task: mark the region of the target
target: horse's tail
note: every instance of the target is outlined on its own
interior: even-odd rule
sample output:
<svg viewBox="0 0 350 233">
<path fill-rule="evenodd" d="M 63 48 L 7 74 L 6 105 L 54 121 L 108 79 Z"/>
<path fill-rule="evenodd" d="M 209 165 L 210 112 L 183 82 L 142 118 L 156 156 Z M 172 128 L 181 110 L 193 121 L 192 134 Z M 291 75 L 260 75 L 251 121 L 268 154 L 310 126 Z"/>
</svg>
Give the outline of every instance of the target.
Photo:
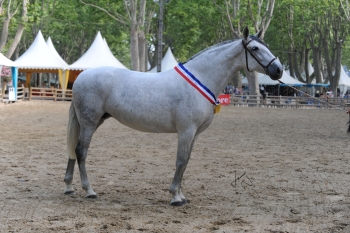
<svg viewBox="0 0 350 233">
<path fill-rule="evenodd" d="M 79 138 L 80 130 L 80 125 L 78 120 L 73 102 L 72 102 L 70 107 L 69 114 L 69 119 L 67 133 L 67 149 L 69 157 L 69 159 L 76 159 L 76 155 L 75 150 L 77 146 Z"/>
</svg>

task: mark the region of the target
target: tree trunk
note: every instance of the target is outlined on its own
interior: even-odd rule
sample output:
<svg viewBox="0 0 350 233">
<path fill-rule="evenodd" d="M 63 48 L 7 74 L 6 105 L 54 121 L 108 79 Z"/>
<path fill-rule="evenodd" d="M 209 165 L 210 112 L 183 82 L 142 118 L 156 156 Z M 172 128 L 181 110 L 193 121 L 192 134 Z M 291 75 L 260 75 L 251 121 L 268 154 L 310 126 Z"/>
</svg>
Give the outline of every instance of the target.
<svg viewBox="0 0 350 233">
<path fill-rule="evenodd" d="M 321 70 L 320 57 L 319 52 L 320 54 L 319 48 L 313 48 L 312 50 L 313 58 L 313 62 L 314 74 L 316 79 L 316 83 L 322 83 L 322 75 Z"/>
<path fill-rule="evenodd" d="M 341 69 L 343 69 L 342 64 L 341 66 L 342 54 L 342 43 L 340 42 L 336 42 L 335 55 L 334 53 L 335 61 L 335 70 L 334 75 L 330 81 L 330 87 L 333 92 L 335 97 L 337 97 L 337 89 L 339 82 L 341 73 Z"/>
<path fill-rule="evenodd" d="M 145 35 L 143 31 L 140 31 L 138 35 L 138 39 L 139 53 L 139 62 L 140 66 L 139 71 L 143 72 L 147 71 L 147 67 L 146 50 L 146 40 Z"/>
<path fill-rule="evenodd" d="M 249 85 L 249 95 L 257 95 L 259 92 L 259 85 L 258 76 L 258 72 L 252 71 L 254 72 L 246 72 Z"/>
<path fill-rule="evenodd" d="M 1 52 L 6 44 L 8 36 L 8 30 L 9 24 L 11 20 L 12 19 L 8 17 L 8 18 L 5 19 L 2 26 L 2 30 L 0 40 L 0 50 Z"/>
<path fill-rule="evenodd" d="M 10 58 L 12 56 L 16 49 L 20 41 L 23 34 L 25 28 L 24 24 L 28 21 L 27 12 L 27 3 L 30 1 L 28 0 L 23 0 L 22 3 L 22 9 L 21 22 L 18 27 L 13 41 L 8 50 L 6 54 L 6 57 Z"/>
<path fill-rule="evenodd" d="M 288 58 L 289 68 L 289 72 L 291 77 L 295 77 L 294 69 L 293 60 L 293 56 L 291 52 L 286 54 L 288 55 Z"/>
<path fill-rule="evenodd" d="M 233 85 L 234 87 L 238 88 L 242 88 L 242 78 L 240 72 L 237 72 L 232 79 Z"/>
<path fill-rule="evenodd" d="M 132 70 L 136 71 L 140 71 L 139 50 L 138 37 L 137 26 L 136 22 L 132 22 L 130 33 L 130 48 L 131 56 Z"/>
<path fill-rule="evenodd" d="M 299 73 L 298 64 L 297 54 L 298 54 L 297 50 L 294 50 L 293 55 L 292 53 L 293 64 L 293 68 L 295 76 L 297 77 L 299 81 L 302 80 L 303 80 L 301 74 Z M 309 77 L 307 76 L 306 76 L 307 78 Z"/>
</svg>

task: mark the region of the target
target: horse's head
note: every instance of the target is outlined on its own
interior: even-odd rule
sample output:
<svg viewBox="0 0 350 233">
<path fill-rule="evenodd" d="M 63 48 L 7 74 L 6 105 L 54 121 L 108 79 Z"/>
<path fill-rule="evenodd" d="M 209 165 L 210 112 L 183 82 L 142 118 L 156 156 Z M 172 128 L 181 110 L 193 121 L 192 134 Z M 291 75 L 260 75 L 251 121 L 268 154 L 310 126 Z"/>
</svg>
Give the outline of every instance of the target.
<svg viewBox="0 0 350 233">
<path fill-rule="evenodd" d="M 267 47 L 265 43 L 260 39 L 262 33 L 261 29 L 255 36 L 249 35 L 249 30 L 246 26 L 243 31 L 243 36 L 242 43 L 245 50 L 246 64 L 248 71 L 256 71 L 262 73 L 266 73 L 271 79 L 276 80 L 280 79 L 282 76 L 283 70 L 282 66 L 280 62 L 270 51 Z"/>
</svg>

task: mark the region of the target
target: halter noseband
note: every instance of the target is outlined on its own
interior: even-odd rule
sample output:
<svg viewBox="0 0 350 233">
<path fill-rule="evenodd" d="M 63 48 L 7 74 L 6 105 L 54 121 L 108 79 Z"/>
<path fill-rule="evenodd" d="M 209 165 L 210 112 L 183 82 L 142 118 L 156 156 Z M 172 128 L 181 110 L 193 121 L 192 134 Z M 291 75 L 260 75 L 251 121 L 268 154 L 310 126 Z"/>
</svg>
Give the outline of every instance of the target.
<svg viewBox="0 0 350 233">
<path fill-rule="evenodd" d="M 248 61 L 247 50 L 253 58 L 262 66 L 265 71 L 267 75 L 269 75 L 268 68 L 272 63 L 273 61 L 277 59 L 277 57 L 274 58 L 265 66 L 261 63 L 247 47 L 248 44 L 254 40 L 252 39 L 247 43 L 245 44 L 243 40 L 242 39 L 242 44 L 245 50 L 246 60 L 246 66 L 248 71 L 251 72 L 251 69 L 250 71 L 248 65 Z"/>
</svg>

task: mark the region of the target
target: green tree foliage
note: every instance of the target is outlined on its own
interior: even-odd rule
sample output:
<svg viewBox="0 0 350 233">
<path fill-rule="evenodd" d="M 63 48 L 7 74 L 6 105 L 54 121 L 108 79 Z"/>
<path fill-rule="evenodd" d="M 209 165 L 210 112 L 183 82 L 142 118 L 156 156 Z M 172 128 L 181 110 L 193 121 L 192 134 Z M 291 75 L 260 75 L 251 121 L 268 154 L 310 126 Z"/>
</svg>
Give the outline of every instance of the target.
<svg viewBox="0 0 350 233">
<path fill-rule="evenodd" d="M 338 81 L 332 77 L 327 70 L 336 71 L 336 57 L 342 56 L 341 63 L 350 67 L 350 46 L 348 42 L 349 21 L 343 20 L 346 18 L 338 0 L 278 0 L 275 4 L 271 22 L 268 26 L 264 39 L 271 49 L 290 70 L 298 77 L 306 70 L 307 60 L 315 66 L 319 57 L 318 74 L 308 77 L 308 82 L 315 78 L 319 80 L 319 76 L 329 80 Z M 23 22 L 20 11 L 14 14 L 9 24 L 8 37 L 2 52 L 6 52 L 14 38 L 19 24 L 24 23 L 25 29 L 16 51 L 17 57 L 26 51 L 40 29 L 46 39 L 50 36 L 56 48 L 62 57 L 70 64 L 77 60 L 90 46 L 98 31 L 105 37 L 113 53 L 124 65 L 131 68 L 130 44 L 130 29 L 127 18 L 128 14 L 124 2 L 107 0 L 98 1 L 99 6 L 107 9 L 110 14 L 120 17 L 120 20 L 113 19 L 110 15 L 96 8 L 82 4 L 80 0 L 29 0 L 27 16 L 29 21 Z M 166 2 L 164 16 L 164 52 L 169 45 L 172 49 L 175 56 L 179 61 L 185 61 L 203 49 L 214 44 L 239 37 L 241 28 L 247 24 L 253 34 L 261 26 L 261 22 L 268 18 L 264 16 L 269 5 L 272 1 L 262 0 L 171 0 Z M 155 9 L 149 30 L 145 30 L 151 57 L 154 51 L 154 46 L 157 42 L 158 23 L 157 18 L 157 9 Z M 5 9 L 10 2 L 9 0 L 0 0 L 0 21 L 2 25 L 6 19 Z M 23 2 L 19 0 L 12 0 L 13 6 L 12 11 Z M 152 0 L 147 0 L 147 5 L 153 9 L 158 5 Z M 337 43 L 342 39 L 341 50 L 337 50 Z M 325 40 L 328 46 L 323 46 Z M 341 0 L 345 4 L 348 0 Z M 90 3 L 94 1 L 85 0 Z"/>
</svg>

